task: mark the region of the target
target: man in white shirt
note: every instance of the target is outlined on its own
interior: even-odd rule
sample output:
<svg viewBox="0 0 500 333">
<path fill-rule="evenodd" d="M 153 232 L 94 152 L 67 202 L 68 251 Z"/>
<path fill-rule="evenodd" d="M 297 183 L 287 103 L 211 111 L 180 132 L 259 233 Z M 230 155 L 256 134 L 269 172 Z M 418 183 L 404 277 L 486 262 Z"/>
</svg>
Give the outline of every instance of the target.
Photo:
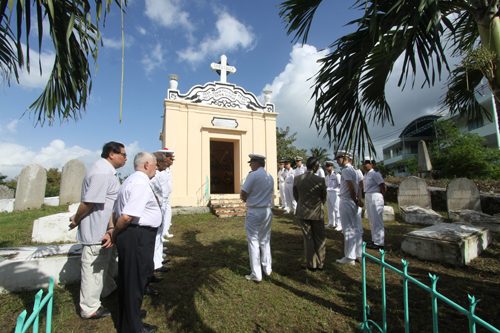
<svg viewBox="0 0 500 333">
<path fill-rule="evenodd" d="M 370 249 L 384 249 L 385 239 L 385 231 L 383 221 L 384 199 L 387 188 L 381 174 L 374 170 L 373 167 L 376 162 L 372 157 L 368 156 L 364 158 L 363 164 L 363 168 L 366 172 L 363 182 L 365 194 L 366 208 L 370 222 L 372 241 L 368 243 L 366 247 Z"/>
<path fill-rule="evenodd" d="M 293 213 L 294 211 L 295 213 L 297 204 L 294 198 L 293 193 L 293 188 L 295 173 L 293 169 L 292 170 L 290 161 L 286 160 L 285 161 L 286 176 L 285 179 L 285 214 L 290 214 L 293 208 Z"/>
<path fill-rule="evenodd" d="M 339 194 L 341 178 L 339 174 L 334 171 L 334 161 L 326 161 L 325 164 L 325 169 L 327 170 L 327 174 L 325 177 L 325 181 L 327 188 L 327 206 L 329 222 L 326 226 L 328 228 L 335 228 L 336 231 L 342 231 L 341 221 L 340 217 L 339 208 L 339 199 L 338 194 Z"/>
<path fill-rule="evenodd" d="M 154 177 L 156 172 L 156 159 L 153 154 L 146 152 L 139 152 L 134 159 L 134 166 L 135 172 L 126 179 L 120 188 L 110 221 L 115 228 L 111 226 L 108 232 L 110 240 L 102 246 L 107 247 L 116 244 L 119 260 L 119 283 L 118 287 L 119 305 L 118 332 L 142 332 L 151 333 L 157 331 L 157 326 L 144 324 L 139 316 L 148 274 L 152 269 L 155 239 L 158 228 L 162 222 L 162 217 L 160 203 L 153 191 L 150 184 L 150 179 Z"/>
<path fill-rule="evenodd" d="M 251 270 L 251 274 L 245 276 L 246 279 L 258 283 L 262 281 L 262 270 L 267 277 L 272 273 L 272 264 L 270 243 L 271 231 L 271 223 L 273 214 L 271 208 L 274 185 L 274 180 L 270 174 L 264 169 L 266 156 L 254 154 L 249 154 L 250 160 L 249 162 L 251 170 L 241 188 L 240 196 L 241 200 L 246 203 L 247 211 L 245 221 L 245 228 L 247 236 Z"/>
<path fill-rule="evenodd" d="M 171 167 L 175 159 L 174 151 L 167 149 L 169 148 L 164 148 L 164 149 L 157 151 L 165 154 L 166 167 L 165 172 L 167 183 L 164 189 L 163 197 L 163 201 L 165 205 L 164 218 L 164 223 L 165 225 L 163 229 L 163 242 L 168 242 L 167 238 L 173 237 L 173 234 L 168 233 L 171 226 L 172 212 L 170 202 L 170 198 L 172 191 L 172 178 Z"/>
<path fill-rule="evenodd" d="M 280 209 L 284 209 L 286 207 L 285 198 L 285 180 L 287 172 L 288 171 L 284 168 L 285 162 L 285 157 L 283 157 L 283 158 L 279 160 L 279 168 L 280 168 L 278 172 L 278 188 L 281 201 Z"/>
<path fill-rule="evenodd" d="M 102 249 L 102 237 L 106 234 L 114 203 L 116 199 L 120 185 L 116 169 L 125 165 L 127 157 L 123 143 L 109 142 L 104 145 L 100 159 L 88 170 L 83 181 L 81 202 L 75 215 L 69 218 L 71 222 L 69 226 L 70 230 L 78 226 L 77 241 L 82 244 L 80 301 L 81 317 L 85 319 L 99 319 L 110 315 L 109 310 L 101 307 L 100 296 L 107 297 L 116 287 L 113 277 L 116 264 L 116 249 Z"/>
<path fill-rule="evenodd" d="M 351 265 L 355 265 L 355 260 L 361 257 L 362 253 L 362 238 L 358 231 L 356 224 L 357 222 L 357 213 L 359 205 L 361 205 L 361 201 L 358 197 L 358 177 L 351 163 L 352 158 L 352 154 L 344 150 L 339 150 L 336 155 L 336 160 L 338 164 L 342 169 L 340 190 L 339 194 L 340 200 L 339 208 L 344 238 L 344 258 L 337 260 L 337 263 Z"/>
<path fill-rule="evenodd" d="M 316 170 L 315 175 L 321 177 L 321 178 L 325 178 L 325 173 L 324 171 L 320 166 L 317 171 Z"/>
<path fill-rule="evenodd" d="M 295 160 L 297 166 L 294 171 L 294 176 L 297 177 L 303 174 L 307 171 L 307 169 L 305 165 L 303 165 L 303 158 L 299 156 L 297 156 L 296 155 Z"/>
</svg>

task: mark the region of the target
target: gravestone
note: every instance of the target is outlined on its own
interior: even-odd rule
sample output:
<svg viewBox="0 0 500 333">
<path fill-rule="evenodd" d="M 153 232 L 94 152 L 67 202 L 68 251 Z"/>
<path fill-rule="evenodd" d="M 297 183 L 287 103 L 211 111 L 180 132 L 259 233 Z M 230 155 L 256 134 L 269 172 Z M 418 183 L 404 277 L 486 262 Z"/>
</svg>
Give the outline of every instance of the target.
<svg viewBox="0 0 500 333">
<path fill-rule="evenodd" d="M 443 217 L 432 210 L 431 201 L 431 195 L 426 185 L 425 181 L 417 177 L 410 176 L 404 179 L 399 186 L 398 191 L 398 201 L 399 211 L 406 223 L 430 225 L 443 222 L 444 221 Z"/>
<path fill-rule="evenodd" d="M 14 197 L 14 190 L 9 188 L 8 187 L 4 185 L 0 185 L 0 200 L 5 199 L 13 199 Z"/>
<path fill-rule="evenodd" d="M 458 178 L 451 181 L 447 186 L 446 192 L 447 202 L 447 210 L 450 215 L 450 211 L 461 210 L 471 210 L 481 212 L 481 205 L 480 194 L 474 182 L 468 179 L 464 178 Z"/>
<path fill-rule="evenodd" d="M 488 229 L 479 227 L 466 223 L 457 222 L 455 223 L 441 223 L 411 232 L 403 236 L 401 247 L 403 251 L 421 259 L 460 266 L 467 265 L 492 243 L 492 238 L 491 233 Z"/>
<path fill-rule="evenodd" d="M 31 164 L 24 167 L 22 170 L 17 183 L 16 195 L 14 205 L 14 211 L 19 211 L 23 210 L 40 208 L 44 201 L 45 192 L 47 177 L 47 172 L 41 165 Z"/>
<path fill-rule="evenodd" d="M 395 215 L 394 210 L 392 206 L 384 206 L 383 213 L 383 220 L 384 222 L 389 221 L 395 221 Z M 364 213 L 364 218 L 370 219 L 369 218 L 368 210 L 365 210 Z"/>
<path fill-rule="evenodd" d="M 457 210 L 449 212 L 449 218 L 453 220 L 453 221 L 470 223 L 475 226 L 487 228 L 493 232 L 500 232 L 500 216 L 494 216 L 473 210 Z"/>
<path fill-rule="evenodd" d="M 78 203 L 81 201 L 81 193 L 83 180 L 87 170 L 84 165 L 80 160 L 76 159 L 72 159 L 67 162 L 62 168 L 60 189 L 59 196 L 59 205 Z"/>
<path fill-rule="evenodd" d="M 431 209 L 424 208 L 416 206 L 400 206 L 400 213 L 402 217 L 405 222 L 413 224 L 428 225 L 433 225 L 437 223 L 443 223 L 444 219 L 442 216 Z"/>
<path fill-rule="evenodd" d="M 76 213 L 80 203 L 69 205 L 68 212 L 42 217 L 34 221 L 32 233 L 32 242 L 44 243 L 63 242 L 75 242 L 76 238 L 77 228 L 73 228 L 70 232 L 68 227 L 70 223 L 69 218 Z"/>
<path fill-rule="evenodd" d="M 430 158 L 426 144 L 426 142 L 422 140 L 421 139 L 418 143 L 418 163 L 419 171 L 422 172 L 427 172 L 432 170 L 432 166 Z"/>
</svg>

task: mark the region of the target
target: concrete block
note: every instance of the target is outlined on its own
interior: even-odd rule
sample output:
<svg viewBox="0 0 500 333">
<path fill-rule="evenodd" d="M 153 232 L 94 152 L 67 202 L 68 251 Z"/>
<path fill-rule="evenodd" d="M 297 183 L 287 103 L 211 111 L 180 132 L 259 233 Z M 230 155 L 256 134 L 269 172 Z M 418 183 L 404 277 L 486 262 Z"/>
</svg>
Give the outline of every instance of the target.
<svg viewBox="0 0 500 333">
<path fill-rule="evenodd" d="M 395 215 L 394 210 L 392 206 L 384 206 L 383 217 L 383 221 L 395 221 Z M 364 218 L 369 219 L 367 210 L 364 210 Z"/>
<path fill-rule="evenodd" d="M 0 212 L 11 212 L 13 211 L 15 199 L 4 199 L 0 200 Z"/>
<path fill-rule="evenodd" d="M 44 198 L 44 205 L 49 206 L 59 206 L 59 197 L 48 197 Z"/>
<path fill-rule="evenodd" d="M 399 209 L 404 221 L 408 223 L 414 224 L 427 225 L 433 225 L 439 223 L 443 223 L 444 219 L 441 215 L 435 212 L 431 209 L 428 209 L 417 206 L 400 206 Z"/>
<path fill-rule="evenodd" d="M 494 216 L 472 210 L 453 210 L 449 212 L 449 218 L 453 220 L 453 221 L 470 223 L 475 226 L 486 228 L 494 232 L 500 232 L 500 216 Z"/>
<path fill-rule="evenodd" d="M 69 212 L 56 214 L 40 218 L 34 221 L 32 233 L 32 241 L 40 243 L 67 242 L 74 242 L 76 238 L 77 227 L 70 231 L 68 231 L 69 219 L 76 211 L 79 205 L 80 204 L 74 204 L 69 206 Z"/>
<path fill-rule="evenodd" d="M 176 207 L 172 208 L 172 215 L 182 215 L 197 214 L 208 213 L 210 212 L 210 208 L 206 206 L 202 207 Z"/>
<path fill-rule="evenodd" d="M 453 223 L 441 223 L 422 229 L 411 232 L 403 236 L 401 247 L 402 251 L 417 257 L 422 260 L 432 261 L 460 266 L 467 265 L 492 243 L 492 239 L 491 232 L 485 228 L 477 227 L 467 223 L 457 222 Z"/>
</svg>

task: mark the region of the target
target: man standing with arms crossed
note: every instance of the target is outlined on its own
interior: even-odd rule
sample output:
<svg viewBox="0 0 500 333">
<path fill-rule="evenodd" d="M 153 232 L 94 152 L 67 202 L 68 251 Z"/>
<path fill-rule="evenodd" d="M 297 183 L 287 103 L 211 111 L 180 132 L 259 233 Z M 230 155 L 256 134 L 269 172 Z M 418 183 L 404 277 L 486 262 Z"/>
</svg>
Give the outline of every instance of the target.
<svg viewBox="0 0 500 333">
<path fill-rule="evenodd" d="M 342 228 L 340 220 L 339 205 L 339 194 L 341 178 L 339 174 L 334 171 L 334 161 L 326 161 L 325 164 L 325 168 L 327 172 L 325 179 L 327 190 L 327 208 L 328 212 L 329 224 L 325 227 L 335 227 L 335 231 L 342 231 Z"/>
<path fill-rule="evenodd" d="M 251 274 L 245 276 L 246 279 L 258 283 L 262 281 L 262 267 L 265 275 L 269 276 L 272 271 L 272 263 L 270 243 L 271 233 L 271 223 L 273 215 L 271 208 L 274 185 L 274 178 L 264 169 L 266 156 L 254 154 L 249 154 L 250 160 L 249 162 L 251 170 L 241 188 L 240 199 L 246 203 L 247 211 L 245 221 L 245 228 L 247 236 L 251 270 Z"/>
<path fill-rule="evenodd" d="M 78 226 L 77 235 L 77 241 L 82 243 L 80 300 L 81 318 L 86 319 L 99 319 L 110 315 L 110 310 L 101 307 L 100 296 L 106 297 L 117 288 L 113 276 L 116 263 L 116 249 L 111 248 L 107 249 L 102 248 L 101 242 L 106 233 L 112 211 L 113 205 L 117 197 L 120 184 L 116 169 L 124 166 L 127 161 L 127 157 L 123 143 L 109 142 L 103 146 L 101 157 L 87 172 L 83 180 L 81 202 L 75 215 L 70 218 L 70 230 Z"/>
</svg>

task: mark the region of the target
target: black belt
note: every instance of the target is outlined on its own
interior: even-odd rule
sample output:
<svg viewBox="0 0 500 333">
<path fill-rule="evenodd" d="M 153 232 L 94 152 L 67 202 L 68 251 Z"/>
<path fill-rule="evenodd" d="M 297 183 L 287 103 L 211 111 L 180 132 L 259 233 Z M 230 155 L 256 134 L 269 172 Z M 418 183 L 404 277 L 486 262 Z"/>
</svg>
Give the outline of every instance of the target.
<svg viewBox="0 0 500 333">
<path fill-rule="evenodd" d="M 135 224 L 129 224 L 128 228 L 129 227 L 134 228 L 138 228 L 145 229 L 145 230 L 157 232 L 158 228 L 156 227 L 142 226 Z"/>
</svg>

